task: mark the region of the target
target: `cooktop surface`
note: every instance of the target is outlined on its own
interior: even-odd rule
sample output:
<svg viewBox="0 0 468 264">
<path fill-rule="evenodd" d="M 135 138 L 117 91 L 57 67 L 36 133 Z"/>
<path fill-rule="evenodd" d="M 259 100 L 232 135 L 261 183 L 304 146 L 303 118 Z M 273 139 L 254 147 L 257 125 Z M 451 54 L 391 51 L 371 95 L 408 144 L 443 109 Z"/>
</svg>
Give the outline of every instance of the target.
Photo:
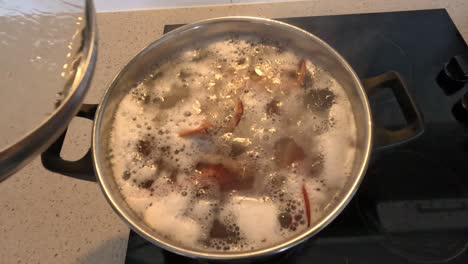
<svg viewBox="0 0 468 264">
<path fill-rule="evenodd" d="M 259 263 L 393 263 L 468 263 L 468 121 L 468 111 L 457 112 L 462 96 L 468 93 L 468 89 L 461 84 L 448 91 L 437 77 L 449 60 L 457 55 L 466 56 L 468 52 L 467 46 L 444 8 L 432 10 L 312 17 L 286 18 L 279 19 L 315 34 L 336 49 L 350 64 L 361 79 L 396 70 L 403 77 L 423 116 L 425 130 L 423 134 L 404 144 L 375 151 L 363 182 L 353 200 L 337 218 L 321 232 L 304 243 L 271 259 L 263 260 Z M 197 261 L 167 252 L 148 242 L 131 231 L 127 250 L 126 263 L 133 264 L 160 263 L 197 263 Z M 369 97 L 375 122 L 388 127 L 401 127 L 405 121 L 394 96 L 384 90 Z M 175 29 L 181 25 L 166 25 L 165 32 Z"/>
</svg>

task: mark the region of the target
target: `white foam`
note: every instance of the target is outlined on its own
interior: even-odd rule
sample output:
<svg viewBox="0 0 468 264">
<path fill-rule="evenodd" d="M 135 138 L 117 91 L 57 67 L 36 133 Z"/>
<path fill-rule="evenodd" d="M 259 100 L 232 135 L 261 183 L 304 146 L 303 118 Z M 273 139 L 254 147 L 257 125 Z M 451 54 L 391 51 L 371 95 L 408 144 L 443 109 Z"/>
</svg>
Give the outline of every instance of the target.
<svg viewBox="0 0 468 264">
<path fill-rule="evenodd" d="M 340 187 L 345 183 L 347 174 L 348 174 L 354 161 L 355 154 L 355 150 L 351 142 L 356 138 L 356 130 L 354 118 L 349 112 L 351 108 L 350 104 L 343 90 L 338 88 L 338 84 L 334 81 L 334 85 L 331 86 L 338 97 L 338 102 L 331 107 L 330 114 L 335 118 L 335 129 L 331 130 L 327 133 L 320 136 L 321 143 L 324 154 L 325 160 L 323 176 L 327 180 L 327 184 L 334 187 Z"/>
<path fill-rule="evenodd" d="M 148 207 L 148 206 L 151 202 L 151 201 L 146 195 L 144 196 L 139 196 L 127 195 L 125 200 L 127 203 L 137 214 L 142 215 L 145 213 Z"/>
<path fill-rule="evenodd" d="M 249 245 L 253 245 L 255 244 L 263 246 L 273 244 L 282 240 L 284 237 L 280 230 L 279 224 L 277 220 L 278 216 L 278 210 L 274 204 L 270 201 L 264 201 L 261 199 L 250 197 L 244 197 L 238 196 L 233 198 L 225 208 L 223 214 L 225 218 L 229 218 L 231 214 L 234 218 L 235 223 L 239 226 L 241 235 L 247 239 Z"/>
<path fill-rule="evenodd" d="M 165 197 L 161 197 L 153 202 L 152 206 L 148 207 L 144 214 L 144 219 L 146 223 L 159 232 L 185 244 L 193 247 L 198 245 L 197 241 L 202 238 L 202 230 L 200 225 L 194 220 L 184 215 L 187 210 L 187 206 L 189 201 L 189 198 L 176 193 L 171 193 Z"/>
</svg>

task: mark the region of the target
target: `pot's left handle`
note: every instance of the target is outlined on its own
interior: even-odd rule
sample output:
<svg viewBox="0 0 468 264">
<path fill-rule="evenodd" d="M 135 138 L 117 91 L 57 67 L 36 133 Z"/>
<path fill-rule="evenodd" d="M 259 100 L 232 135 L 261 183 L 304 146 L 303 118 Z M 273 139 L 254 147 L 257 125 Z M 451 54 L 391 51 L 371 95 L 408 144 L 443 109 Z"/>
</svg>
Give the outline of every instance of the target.
<svg viewBox="0 0 468 264">
<path fill-rule="evenodd" d="M 60 156 L 67 130 L 67 128 L 62 135 L 45 151 L 41 155 L 41 160 L 44 167 L 50 171 L 83 180 L 92 181 L 96 181 L 96 180 L 93 168 L 92 152 L 91 147 L 81 159 L 74 161 L 65 160 Z M 98 106 L 97 104 L 83 104 L 76 116 L 93 120 Z"/>
</svg>

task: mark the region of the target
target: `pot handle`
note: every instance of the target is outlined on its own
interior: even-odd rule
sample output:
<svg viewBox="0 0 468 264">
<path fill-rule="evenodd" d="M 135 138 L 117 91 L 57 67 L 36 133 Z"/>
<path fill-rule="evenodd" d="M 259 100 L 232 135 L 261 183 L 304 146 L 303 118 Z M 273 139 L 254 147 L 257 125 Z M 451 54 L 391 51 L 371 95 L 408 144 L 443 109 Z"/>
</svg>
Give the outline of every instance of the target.
<svg viewBox="0 0 468 264">
<path fill-rule="evenodd" d="M 92 152 L 91 147 L 83 157 L 75 161 L 64 160 L 60 155 L 68 127 L 61 136 L 46 150 L 41 155 L 41 161 L 44 167 L 50 171 L 78 179 L 90 181 L 96 181 L 96 180 L 93 168 Z M 82 104 L 76 116 L 93 120 L 98 106 L 97 104 Z"/>
<path fill-rule="evenodd" d="M 368 95 L 374 94 L 377 90 L 385 88 L 390 88 L 398 103 L 406 120 L 407 123 L 405 127 L 396 130 L 390 129 L 380 125 L 374 125 L 373 142 L 374 148 L 379 149 L 397 145 L 408 141 L 422 134 L 424 131 L 423 119 L 421 114 L 408 90 L 407 86 L 398 72 L 390 71 L 379 75 L 362 80 L 364 88 Z"/>
</svg>

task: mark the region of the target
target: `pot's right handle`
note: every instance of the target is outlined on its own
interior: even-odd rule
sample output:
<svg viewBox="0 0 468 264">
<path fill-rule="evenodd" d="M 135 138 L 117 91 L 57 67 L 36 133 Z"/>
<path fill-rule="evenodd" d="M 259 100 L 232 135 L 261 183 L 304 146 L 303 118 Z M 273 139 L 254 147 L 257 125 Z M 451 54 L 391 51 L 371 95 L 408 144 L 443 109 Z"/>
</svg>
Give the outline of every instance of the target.
<svg viewBox="0 0 468 264">
<path fill-rule="evenodd" d="M 391 71 L 362 80 L 363 86 L 369 96 L 380 89 L 387 88 L 391 89 L 398 103 L 407 122 L 406 126 L 398 130 L 394 130 L 378 125 L 374 125 L 373 129 L 374 131 L 373 136 L 374 138 L 373 143 L 375 148 L 379 149 L 403 143 L 420 135 L 424 132 L 423 120 L 421 114 L 410 94 L 406 85 L 401 76 L 396 72 Z"/>
<path fill-rule="evenodd" d="M 62 135 L 45 151 L 41 155 L 41 160 L 44 167 L 50 171 L 71 177 L 89 181 L 96 181 L 93 166 L 92 152 L 91 147 L 81 159 L 74 161 L 65 160 L 60 156 L 67 130 L 67 128 Z M 76 116 L 89 119 L 94 120 L 95 115 L 98 105 L 94 104 L 82 104 L 80 109 Z"/>
</svg>

